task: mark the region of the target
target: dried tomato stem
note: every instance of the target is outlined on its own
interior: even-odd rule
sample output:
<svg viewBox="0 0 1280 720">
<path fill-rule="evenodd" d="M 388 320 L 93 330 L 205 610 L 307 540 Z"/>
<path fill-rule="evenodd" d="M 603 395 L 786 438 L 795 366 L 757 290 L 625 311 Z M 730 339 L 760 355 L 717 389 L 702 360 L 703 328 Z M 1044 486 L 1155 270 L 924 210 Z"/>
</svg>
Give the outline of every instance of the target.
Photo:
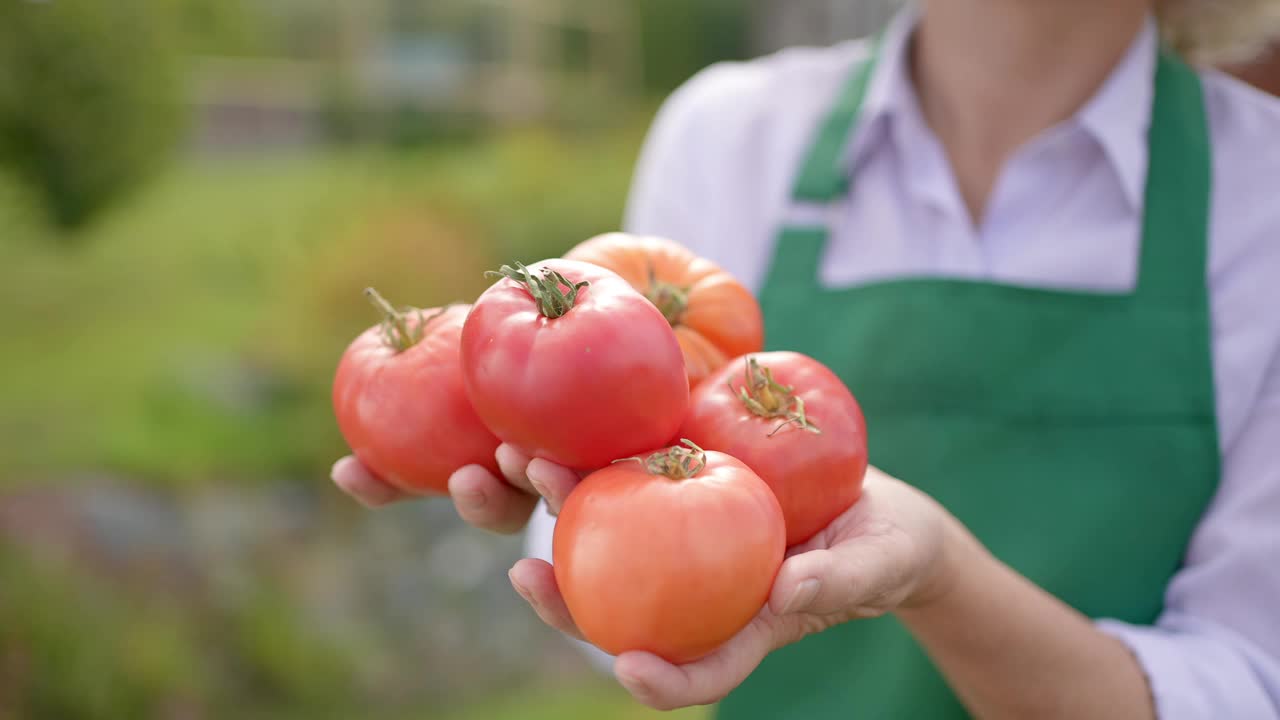
<svg viewBox="0 0 1280 720">
<path fill-rule="evenodd" d="M 541 314 L 549 318 L 560 318 L 573 308 L 581 289 L 589 286 L 589 282 L 572 283 L 560 273 L 545 267 L 539 276 L 522 264 L 516 262 L 516 268 L 504 265 L 497 271 L 488 271 L 485 277 L 505 277 L 523 285 L 534 299 Z"/>
<path fill-rule="evenodd" d="M 755 357 L 749 357 L 746 361 L 744 385 L 736 390 L 737 395 L 747 409 L 756 415 L 765 418 L 779 418 L 784 420 L 769 436 L 776 434 L 787 426 L 795 425 L 808 432 L 815 434 L 822 434 L 820 430 L 807 415 L 803 399 L 797 396 L 793 387 L 780 384 L 773 377 L 772 370 L 759 364 Z"/>
<path fill-rule="evenodd" d="M 674 480 L 682 480 L 694 477 L 706 467 L 706 454 L 703 450 L 690 440 L 685 439 L 681 442 L 689 447 L 676 446 L 651 455 L 642 462 L 649 473 L 655 475 L 662 475 Z"/>
<path fill-rule="evenodd" d="M 398 353 L 403 352 L 419 342 L 430 322 L 444 313 L 448 308 L 443 308 L 429 317 L 425 317 L 423 311 L 411 307 L 399 311 L 374 289 L 370 287 L 365 289 L 364 294 L 382 315 L 381 328 L 386 344 Z M 417 322 L 411 323 L 410 318 L 416 316 Z"/>
<path fill-rule="evenodd" d="M 673 284 L 657 280 L 655 269 L 650 265 L 649 272 L 649 284 L 645 295 L 648 300 L 659 309 L 672 327 L 678 326 L 688 306 L 688 288 L 682 288 Z"/>
</svg>

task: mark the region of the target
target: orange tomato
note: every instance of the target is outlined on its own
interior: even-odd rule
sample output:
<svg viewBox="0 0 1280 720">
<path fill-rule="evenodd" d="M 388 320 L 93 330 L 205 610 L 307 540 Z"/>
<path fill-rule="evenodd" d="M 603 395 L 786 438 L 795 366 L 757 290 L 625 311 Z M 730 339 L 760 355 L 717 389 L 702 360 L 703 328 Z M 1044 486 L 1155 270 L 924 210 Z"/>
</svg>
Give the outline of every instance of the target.
<svg viewBox="0 0 1280 720">
<path fill-rule="evenodd" d="M 684 355 L 690 386 L 694 387 L 734 358 L 761 350 L 763 346 L 763 319 L 759 305 L 749 290 L 716 264 L 699 257 L 678 243 L 663 238 L 612 233 L 590 239 L 570 251 L 565 258 L 592 263 L 616 272 L 660 309 L 672 326 Z"/>
<path fill-rule="evenodd" d="M 588 640 L 610 654 L 636 650 L 648 651 L 676 664 L 691 662 L 712 652 L 746 626 L 765 604 L 784 555 L 785 531 L 781 508 L 767 485 L 742 462 L 722 453 L 674 447 L 640 461 L 620 461 L 587 477 L 569 496 L 554 527 L 553 562 L 556 579 L 572 618 Z"/>
</svg>

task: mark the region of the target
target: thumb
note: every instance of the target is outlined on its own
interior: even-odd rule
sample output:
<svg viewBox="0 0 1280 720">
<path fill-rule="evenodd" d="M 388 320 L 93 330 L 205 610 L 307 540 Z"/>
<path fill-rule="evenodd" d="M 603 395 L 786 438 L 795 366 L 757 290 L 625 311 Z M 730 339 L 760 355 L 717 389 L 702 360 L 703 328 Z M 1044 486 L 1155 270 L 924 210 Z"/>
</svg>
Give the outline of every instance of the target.
<svg viewBox="0 0 1280 720">
<path fill-rule="evenodd" d="M 783 564 L 775 581 L 769 602 L 770 610 L 779 615 L 802 613 L 826 615 L 850 612 L 868 605 L 876 605 L 875 598 L 891 595 L 894 575 L 893 564 L 884 548 L 875 543 L 850 542 L 833 549 L 815 550 L 790 557 Z"/>
</svg>

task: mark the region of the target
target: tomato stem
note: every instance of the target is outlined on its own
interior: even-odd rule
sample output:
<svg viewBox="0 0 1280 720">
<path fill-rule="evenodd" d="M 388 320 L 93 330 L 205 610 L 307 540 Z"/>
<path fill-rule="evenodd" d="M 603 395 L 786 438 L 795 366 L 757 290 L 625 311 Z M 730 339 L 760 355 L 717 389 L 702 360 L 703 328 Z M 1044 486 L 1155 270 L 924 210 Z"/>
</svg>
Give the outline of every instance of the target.
<svg viewBox="0 0 1280 720">
<path fill-rule="evenodd" d="M 497 271 L 486 272 L 486 277 L 504 277 L 523 285 L 534 299 L 541 314 L 549 318 L 560 318 L 573 308 L 582 289 L 589 286 L 589 282 L 572 283 L 560 273 L 549 268 L 544 268 L 538 276 L 522 264 L 516 262 L 516 268 L 504 265 Z"/>
<path fill-rule="evenodd" d="M 364 294 L 382 315 L 381 329 L 385 343 L 397 353 L 404 352 L 418 343 L 422 338 L 428 325 L 447 311 L 449 306 L 443 307 L 428 317 L 422 310 L 411 308 L 398 310 L 371 286 L 365 289 Z M 411 318 L 417 321 L 411 322 Z"/>
<path fill-rule="evenodd" d="M 649 286 L 645 293 L 646 298 L 659 309 L 672 327 L 678 326 L 688 306 L 688 288 L 682 288 L 673 284 L 657 280 L 655 269 L 650 264 L 649 271 Z"/>
<path fill-rule="evenodd" d="M 692 441 L 685 439 L 681 442 L 689 447 L 676 446 L 653 454 L 646 458 L 642 462 L 648 473 L 655 475 L 662 475 L 674 480 L 682 480 L 694 477 L 706 467 L 706 453 Z M 628 458 L 628 460 L 639 460 L 639 458 Z"/>
<path fill-rule="evenodd" d="M 730 383 L 730 390 L 734 392 L 750 412 L 764 418 L 779 418 L 784 421 L 768 435 L 771 437 L 790 425 L 795 425 L 808 432 L 821 435 L 821 431 L 808 416 L 803 399 L 797 396 L 793 387 L 780 384 L 774 378 L 771 369 L 760 365 L 755 357 L 749 357 L 746 361 L 744 386 L 735 390 Z"/>
</svg>

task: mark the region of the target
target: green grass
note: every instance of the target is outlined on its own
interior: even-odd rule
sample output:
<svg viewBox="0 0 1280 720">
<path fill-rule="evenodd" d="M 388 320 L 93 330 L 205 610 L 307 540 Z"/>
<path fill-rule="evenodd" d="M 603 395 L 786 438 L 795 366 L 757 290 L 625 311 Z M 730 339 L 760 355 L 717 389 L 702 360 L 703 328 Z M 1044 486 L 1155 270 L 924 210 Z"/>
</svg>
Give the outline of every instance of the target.
<svg viewBox="0 0 1280 720">
<path fill-rule="evenodd" d="M 560 252 L 592 234 L 616 228 L 640 135 L 638 123 L 629 129 L 572 139 L 543 132 L 516 133 L 477 144 L 398 155 L 361 153 L 184 164 L 98 224 L 74 236 L 60 236 L 39 224 L 11 186 L 0 187 L 0 325 L 5 331 L 0 370 L 0 455 L 6 458 L 0 481 L 101 469 L 166 484 L 304 475 L 322 472 L 342 446 L 329 414 L 328 393 L 332 370 L 346 342 L 375 319 L 358 292 L 372 283 L 397 303 L 427 305 L 471 298 L 483 288 L 482 270 L 512 259 L 531 261 Z"/>
</svg>

